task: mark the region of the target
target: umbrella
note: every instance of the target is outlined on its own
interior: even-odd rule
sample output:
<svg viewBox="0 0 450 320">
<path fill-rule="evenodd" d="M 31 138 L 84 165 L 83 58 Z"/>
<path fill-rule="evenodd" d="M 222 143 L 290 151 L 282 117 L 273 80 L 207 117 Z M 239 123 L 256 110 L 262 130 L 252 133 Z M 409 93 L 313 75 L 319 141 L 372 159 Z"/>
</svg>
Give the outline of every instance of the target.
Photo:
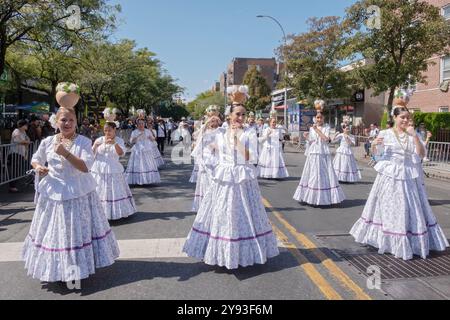
<svg viewBox="0 0 450 320">
<path fill-rule="evenodd" d="M 48 103 L 44 102 L 32 102 L 34 103 L 23 105 L 18 106 L 17 105 L 16 110 L 22 110 L 34 113 L 48 113 L 50 109 L 50 107 Z"/>
</svg>

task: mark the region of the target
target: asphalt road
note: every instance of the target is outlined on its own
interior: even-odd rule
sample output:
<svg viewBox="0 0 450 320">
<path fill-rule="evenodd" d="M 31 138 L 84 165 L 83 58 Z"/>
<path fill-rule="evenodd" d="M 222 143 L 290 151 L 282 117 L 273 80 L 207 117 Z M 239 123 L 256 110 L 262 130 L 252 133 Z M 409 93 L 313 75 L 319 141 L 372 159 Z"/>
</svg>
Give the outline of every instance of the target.
<svg viewBox="0 0 450 320">
<path fill-rule="evenodd" d="M 195 185 L 188 183 L 193 165 L 176 165 L 168 162 L 161 172 L 162 184 L 152 187 L 132 188 L 139 212 L 128 219 L 111 223 L 121 249 L 121 258 L 111 267 L 97 270 L 96 274 L 81 282 L 81 289 L 71 290 L 61 284 L 45 284 L 27 277 L 20 256 L 21 244 L 28 232 L 34 209 L 32 187 L 25 187 L 22 194 L 9 195 L 4 187 L 0 189 L 0 299 L 167 299 L 182 300 L 231 299 L 235 300 L 352 299 L 450 299 L 450 251 L 425 261 L 419 259 L 404 265 L 397 261 L 380 256 L 373 264 L 381 267 L 381 283 L 355 262 L 352 257 L 376 259 L 373 249 L 355 244 L 348 232 L 361 213 L 375 177 L 375 171 L 361 162 L 363 181 L 355 185 L 345 184 L 343 188 L 348 200 L 339 205 L 327 208 L 314 208 L 301 205 L 292 198 L 299 181 L 305 158 L 293 148 L 287 147 L 285 157 L 291 177 L 281 181 L 259 180 L 268 214 L 278 237 L 281 254 L 266 264 L 230 271 L 220 267 L 208 266 L 199 261 L 184 256 L 181 252 L 181 247 L 195 218 L 195 213 L 190 212 Z M 427 179 L 426 184 L 433 210 L 446 234 L 450 239 L 450 217 L 449 182 Z M 393 266 L 409 268 L 411 272 L 406 274 L 383 275 L 384 270 L 391 270 Z M 442 268 L 437 268 L 433 261 L 439 262 Z M 435 271 L 427 273 L 427 268 Z"/>
</svg>

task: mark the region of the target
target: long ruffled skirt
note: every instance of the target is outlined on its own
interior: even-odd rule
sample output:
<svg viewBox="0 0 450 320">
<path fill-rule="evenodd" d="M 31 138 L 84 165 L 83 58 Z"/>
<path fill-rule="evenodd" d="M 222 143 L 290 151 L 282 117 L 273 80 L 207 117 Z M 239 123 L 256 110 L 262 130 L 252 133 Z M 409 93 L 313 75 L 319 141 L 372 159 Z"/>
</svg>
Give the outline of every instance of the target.
<svg viewBox="0 0 450 320">
<path fill-rule="evenodd" d="M 155 162 L 153 153 L 150 151 L 141 151 L 133 150 L 130 157 L 126 171 L 126 178 L 129 185 L 143 185 L 156 184 L 160 183 L 160 176 L 156 162 Z"/>
<path fill-rule="evenodd" d="M 286 167 L 281 150 L 281 146 L 279 149 L 273 147 L 269 148 L 265 147 L 260 154 L 258 163 L 258 167 L 259 177 L 269 179 L 277 179 L 290 177 Z"/>
<path fill-rule="evenodd" d="M 347 154 L 337 153 L 333 161 L 333 166 L 336 173 L 337 177 L 340 182 L 348 182 L 352 183 L 359 182 L 362 178 L 355 158 L 353 154 Z"/>
<path fill-rule="evenodd" d="M 225 183 L 213 181 L 201 204 L 194 223 L 183 249 L 188 256 L 201 259 L 208 265 L 224 266 L 229 269 L 235 269 L 240 266 L 244 267 L 256 264 L 264 264 L 268 258 L 277 256 L 279 252 L 276 239 L 263 204 L 257 180 L 253 179 L 244 181 L 240 183 Z"/>
<path fill-rule="evenodd" d="M 319 206 L 335 204 L 343 202 L 346 199 L 344 193 L 339 183 L 335 172 L 333 168 L 330 155 L 314 154 L 309 154 L 306 160 L 301 179 L 293 198 L 298 201 L 313 205 Z"/>
<path fill-rule="evenodd" d="M 119 256 L 119 248 L 115 237 L 103 212 L 98 195 L 95 191 L 79 198 L 65 201 L 56 201 L 41 196 L 39 197 L 29 233 L 24 243 L 22 255 L 28 275 L 44 282 L 72 281 L 84 279 L 95 273 L 95 269 L 110 266 Z"/>
<path fill-rule="evenodd" d="M 101 204 L 104 210 L 104 212 L 108 220 L 117 220 L 131 216 L 137 211 L 134 199 L 128 184 L 123 173 L 118 173 L 104 174 L 92 172 L 92 174 L 97 183 L 97 192 L 100 198 Z"/>
<path fill-rule="evenodd" d="M 419 179 L 397 180 L 385 175 L 378 174 L 360 219 L 355 223 L 350 232 L 357 242 L 379 248 L 379 254 L 390 253 L 399 258 L 406 260 L 412 259 L 414 254 L 425 259 L 429 254 L 429 250 L 444 251 L 449 244 L 431 209 L 424 187 Z"/>
</svg>

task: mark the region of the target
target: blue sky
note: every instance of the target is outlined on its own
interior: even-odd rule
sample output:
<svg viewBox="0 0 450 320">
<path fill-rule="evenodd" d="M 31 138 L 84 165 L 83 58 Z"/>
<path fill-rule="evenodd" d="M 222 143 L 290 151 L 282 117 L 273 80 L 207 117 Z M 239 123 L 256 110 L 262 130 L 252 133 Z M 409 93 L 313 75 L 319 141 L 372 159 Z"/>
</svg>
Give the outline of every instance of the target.
<svg viewBox="0 0 450 320">
<path fill-rule="evenodd" d="M 209 89 L 219 77 L 233 57 L 275 57 L 274 49 L 281 43 L 282 33 L 278 26 L 270 19 L 257 19 L 256 14 L 270 15 L 279 20 L 288 34 L 299 33 L 306 31 L 306 21 L 309 17 L 333 15 L 344 16 L 345 8 L 357 1 L 353 0 L 232 0 L 225 1 L 208 0 L 111 0 L 112 4 L 121 4 L 122 12 L 119 16 L 120 22 L 118 30 L 114 36 L 115 40 L 126 38 L 135 40 L 139 47 L 146 47 L 155 52 L 167 70 L 185 90 L 185 97 L 190 101 L 199 93 Z"/>
</svg>

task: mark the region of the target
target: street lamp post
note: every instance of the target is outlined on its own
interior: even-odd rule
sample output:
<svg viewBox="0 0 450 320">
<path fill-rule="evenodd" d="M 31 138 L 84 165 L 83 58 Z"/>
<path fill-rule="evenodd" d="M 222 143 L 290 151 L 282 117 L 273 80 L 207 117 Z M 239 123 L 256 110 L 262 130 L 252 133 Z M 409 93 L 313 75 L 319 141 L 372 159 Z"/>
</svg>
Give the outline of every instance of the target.
<svg viewBox="0 0 450 320">
<path fill-rule="evenodd" d="M 287 119 L 287 107 L 288 109 L 287 100 L 288 100 L 287 85 L 288 74 L 287 67 L 287 58 L 286 54 L 287 40 L 285 31 L 283 27 L 279 21 L 273 17 L 272 16 L 262 15 L 258 15 L 257 18 L 268 18 L 274 21 L 280 28 L 283 34 L 283 38 L 284 44 L 283 48 L 284 64 L 285 75 L 284 96 L 284 126 L 286 127 L 287 131 L 289 131 L 289 127 Z"/>
</svg>

